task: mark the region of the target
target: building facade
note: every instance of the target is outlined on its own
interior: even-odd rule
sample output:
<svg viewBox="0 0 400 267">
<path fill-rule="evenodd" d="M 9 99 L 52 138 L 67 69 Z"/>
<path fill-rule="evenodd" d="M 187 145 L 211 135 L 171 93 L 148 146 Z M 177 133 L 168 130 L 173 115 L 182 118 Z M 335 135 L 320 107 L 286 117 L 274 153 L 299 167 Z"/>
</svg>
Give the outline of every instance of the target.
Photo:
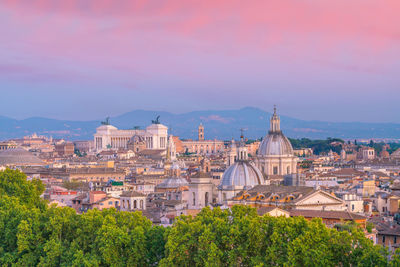
<svg viewBox="0 0 400 267">
<path fill-rule="evenodd" d="M 204 127 L 201 123 L 198 129 L 198 140 L 182 140 L 183 152 L 186 153 L 193 153 L 201 155 L 214 155 L 219 154 L 224 152 L 225 148 L 224 141 L 218 140 L 205 140 L 204 129 Z"/>
<path fill-rule="evenodd" d="M 109 124 L 104 124 L 96 129 L 96 133 L 94 135 L 94 143 L 96 152 L 100 152 L 104 150 L 110 150 L 127 149 L 131 143 L 139 145 L 138 142 L 143 142 L 143 146 L 147 149 L 162 150 L 167 148 L 168 136 L 168 127 L 157 122 L 149 126 L 144 130 L 139 129 L 129 130 L 121 130 Z"/>
</svg>

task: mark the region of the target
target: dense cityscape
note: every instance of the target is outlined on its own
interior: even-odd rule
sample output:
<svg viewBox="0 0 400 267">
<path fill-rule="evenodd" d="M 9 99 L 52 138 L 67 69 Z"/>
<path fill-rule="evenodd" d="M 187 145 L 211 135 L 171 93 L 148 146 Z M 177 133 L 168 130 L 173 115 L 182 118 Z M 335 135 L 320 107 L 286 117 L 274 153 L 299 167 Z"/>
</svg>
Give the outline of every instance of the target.
<svg viewBox="0 0 400 267">
<path fill-rule="evenodd" d="M 228 267 L 305 266 L 348 267 L 359 266 L 400 267 L 400 0 L 342 0 L 318 1 L 258 0 L 147 1 L 143 0 L 1 0 L 0 6 L 0 266 L 80 267 L 183 266 Z"/>
<path fill-rule="evenodd" d="M 93 210 L 103 211 L 110 210 L 133 213 L 137 216 L 144 216 L 153 226 L 178 227 L 180 221 L 204 216 L 204 209 L 234 212 L 236 205 L 254 209 L 256 216 L 292 218 L 301 217 L 316 224 L 316 219 L 330 229 L 337 231 L 358 231 L 374 245 L 379 245 L 386 249 L 384 257 L 392 257 L 400 243 L 400 148 L 394 150 L 389 144 L 369 142 L 363 143 L 330 138 L 324 141 L 325 145 L 315 154 L 312 147 L 293 148 L 292 142 L 298 147 L 302 140 L 289 140 L 281 130 L 279 113 L 275 107 L 269 125 L 265 125 L 266 135 L 258 140 L 247 140 L 242 129 L 236 140 L 208 140 L 206 123 L 198 125 L 198 140 L 183 139 L 171 135 L 159 116 L 144 129 L 125 130 L 114 127 L 109 119 L 102 121 L 91 140 L 72 141 L 35 135 L 0 142 L 0 187 L 3 193 L 13 195 L 15 189 L 6 189 L 11 186 L 5 184 L 13 175 L 34 183 L 40 182 L 42 189 L 39 203 L 53 209 L 68 207 L 64 212 L 94 216 Z M 164 264 L 178 264 L 167 256 Z M 20 231 L 21 223 L 16 228 Z"/>
</svg>

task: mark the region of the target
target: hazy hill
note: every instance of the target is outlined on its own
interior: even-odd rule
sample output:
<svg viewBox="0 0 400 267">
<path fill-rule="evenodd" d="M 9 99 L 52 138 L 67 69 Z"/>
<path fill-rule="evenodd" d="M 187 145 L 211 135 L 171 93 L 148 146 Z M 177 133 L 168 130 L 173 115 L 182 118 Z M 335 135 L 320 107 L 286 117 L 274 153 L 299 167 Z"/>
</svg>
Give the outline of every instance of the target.
<svg viewBox="0 0 400 267">
<path fill-rule="evenodd" d="M 185 138 L 197 138 L 197 127 L 201 121 L 205 127 L 205 134 L 207 139 L 228 139 L 240 137 L 240 128 L 246 128 L 245 136 L 249 138 L 258 138 L 265 135 L 269 127 L 269 119 L 271 114 L 260 109 L 249 107 L 237 110 L 216 110 L 197 111 L 179 114 L 175 114 L 167 112 L 136 110 L 111 118 L 111 124 L 119 128 L 128 129 L 137 126 L 144 128 L 159 114 L 161 122 L 171 128 L 172 134 Z M 318 121 L 308 121 L 281 116 L 281 128 L 287 136 L 295 138 L 307 137 L 312 139 L 329 137 L 348 138 L 400 138 L 400 124 L 386 123 L 361 123 L 357 122 L 345 123 L 337 123 Z M 0 116 L 0 140 L 20 137 L 34 133 L 42 135 L 50 135 L 56 138 L 67 138 L 73 140 L 92 139 L 94 131 L 100 124 L 101 118 L 96 121 L 73 121 L 59 120 L 36 117 L 20 120 Z"/>
</svg>

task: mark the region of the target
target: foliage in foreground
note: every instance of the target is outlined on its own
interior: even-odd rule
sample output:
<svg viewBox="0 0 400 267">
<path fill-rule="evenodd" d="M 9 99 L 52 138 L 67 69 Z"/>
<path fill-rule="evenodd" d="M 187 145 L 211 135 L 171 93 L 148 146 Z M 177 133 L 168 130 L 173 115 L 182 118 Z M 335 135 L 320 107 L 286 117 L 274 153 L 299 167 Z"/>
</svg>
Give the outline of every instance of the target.
<svg viewBox="0 0 400 267">
<path fill-rule="evenodd" d="M 279 218 L 257 215 L 256 210 L 245 206 L 234 206 L 231 211 L 205 208 L 196 218 L 181 216 L 171 228 L 155 226 L 138 212 L 119 212 L 114 209 L 101 211 L 93 210 L 78 216 L 72 208 L 47 207 L 38 197 L 44 189 L 38 181 L 28 182 L 20 172 L 8 170 L 0 173 L 0 265 L 5 266 L 183 266 L 372 266 L 398 266 L 400 255 L 395 255 L 392 262 L 388 262 L 386 250 L 379 246 L 375 246 L 356 228 L 342 232 L 326 228 L 319 219 L 309 222 L 302 218 Z M 15 177 L 15 181 L 10 183 L 10 177 Z"/>
</svg>

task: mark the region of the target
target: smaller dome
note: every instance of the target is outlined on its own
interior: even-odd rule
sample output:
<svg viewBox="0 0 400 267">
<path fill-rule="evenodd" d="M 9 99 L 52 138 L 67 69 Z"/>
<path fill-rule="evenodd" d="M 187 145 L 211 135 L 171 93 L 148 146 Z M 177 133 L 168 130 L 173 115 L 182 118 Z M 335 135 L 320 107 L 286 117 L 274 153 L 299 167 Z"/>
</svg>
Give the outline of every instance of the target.
<svg viewBox="0 0 400 267">
<path fill-rule="evenodd" d="M 224 173 L 222 177 L 221 182 L 218 188 L 224 190 L 241 189 L 248 189 L 253 187 L 257 185 L 264 184 L 264 178 L 262 174 L 258 168 L 253 164 L 248 161 L 238 161 L 230 166 Z"/>
<path fill-rule="evenodd" d="M 258 154 L 258 155 L 262 156 L 275 155 L 293 155 L 293 149 L 291 144 L 289 140 L 280 132 L 276 132 L 274 133 L 270 133 L 264 138 L 259 147 Z"/>
<path fill-rule="evenodd" d="M 176 189 L 182 187 L 188 186 L 189 184 L 186 179 L 179 177 L 170 177 L 166 179 L 161 183 L 156 186 L 157 189 Z"/>
</svg>

